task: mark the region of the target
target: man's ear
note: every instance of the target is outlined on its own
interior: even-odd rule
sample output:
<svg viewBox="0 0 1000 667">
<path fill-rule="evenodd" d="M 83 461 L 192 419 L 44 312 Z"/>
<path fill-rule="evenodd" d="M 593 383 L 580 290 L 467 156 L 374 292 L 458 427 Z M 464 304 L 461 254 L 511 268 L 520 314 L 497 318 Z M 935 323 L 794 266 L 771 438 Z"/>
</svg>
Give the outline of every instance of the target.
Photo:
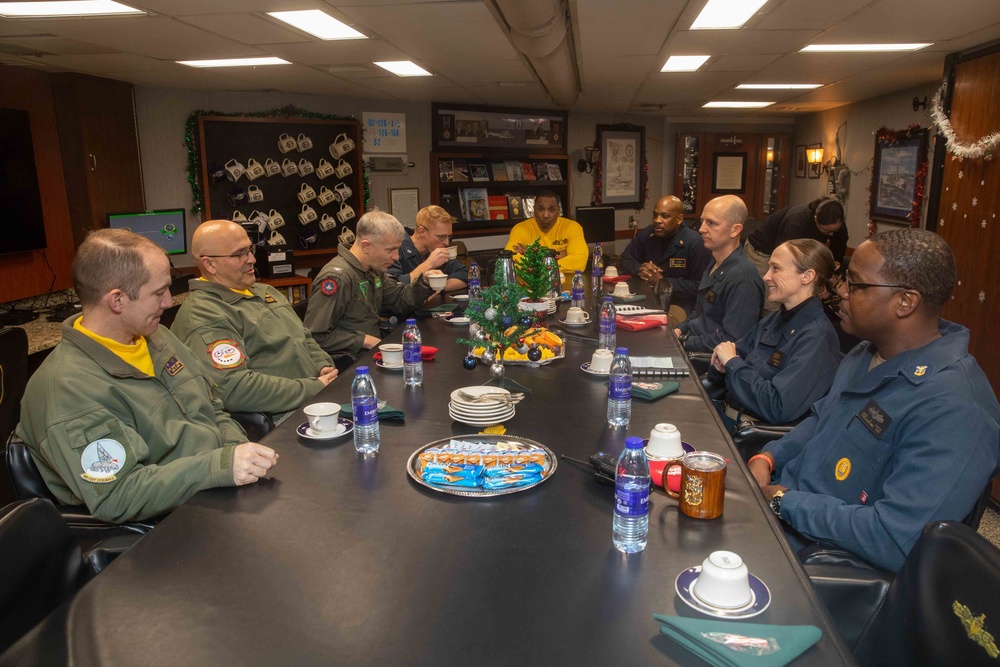
<svg viewBox="0 0 1000 667">
<path fill-rule="evenodd" d="M 736 223 L 731 226 L 731 230 L 730 235 L 731 238 L 738 238 L 743 230 L 744 225 L 740 223 Z"/>
<path fill-rule="evenodd" d="M 115 314 L 119 314 L 123 311 L 127 295 L 120 289 L 114 289 L 105 295 L 104 300 L 108 308 Z"/>
<path fill-rule="evenodd" d="M 896 310 L 897 317 L 902 318 L 910 316 L 917 311 L 922 301 L 922 295 L 918 292 L 910 290 L 906 290 L 899 293 Z"/>
</svg>

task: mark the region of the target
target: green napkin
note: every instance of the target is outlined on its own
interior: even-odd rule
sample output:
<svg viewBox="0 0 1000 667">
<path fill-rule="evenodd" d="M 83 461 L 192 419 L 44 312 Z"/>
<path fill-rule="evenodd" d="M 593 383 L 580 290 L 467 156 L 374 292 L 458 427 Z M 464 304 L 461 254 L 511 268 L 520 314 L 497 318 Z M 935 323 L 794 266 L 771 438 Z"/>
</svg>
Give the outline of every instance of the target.
<svg viewBox="0 0 1000 667">
<path fill-rule="evenodd" d="M 692 653 L 713 665 L 724 667 L 781 667 L 789 663 L 819 641 L 822 635 L 821 629 L 811 625 L 793 626 L 768 625 L 672 616 L 654 614 L 654 618 L 660 623 L 660 631 Z"/>
<path fill-rule="evenodd" d="M 421 308 L 419 310 L 427 312 L 446 312 L 453 311 L 461 306 L 461 304 L 455 303 L 448 303 L 431 307 Z"/>
<path fill-rule="evenodd" d="M 640 398 L 652 401 L 675 392 L 679 390 L 679 383 L 671 381 L 666 382 L 643 379 L 641 380 L 633 380 L 631 387 L 631 393 L 632 397 Z M 609 385 L 606 381 L 605 386 Z"/>
<path fill-rule="evenodd" d="M 405 413 L 386 404 L 378 410 L 379 421 L 394 421 L 405 422 Z M 352 405 L 350 403 L 342 405 L 340 414 L 347 418 L 353 418 Z"/>
</svg>

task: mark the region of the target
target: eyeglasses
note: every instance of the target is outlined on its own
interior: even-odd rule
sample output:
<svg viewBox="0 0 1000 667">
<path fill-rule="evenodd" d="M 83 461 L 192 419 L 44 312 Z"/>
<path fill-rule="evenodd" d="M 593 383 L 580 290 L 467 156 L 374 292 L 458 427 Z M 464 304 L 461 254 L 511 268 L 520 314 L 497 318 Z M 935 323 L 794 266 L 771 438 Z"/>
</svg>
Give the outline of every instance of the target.
<svg viewBox="0 0 1000 667">
<path fill-rule="evenodd" d="M 200 257 L 213 258 L 231 258 L 246 261 L 253 252 L 253 245 L 248 247 L 234 253 L 226 255 L 203 255 Z"/>
<path fill-rule="evenodd" d="M 417 225 L 421 227 L 430 234 L 430 235 L 443 242 L 447 242 L 451 239 L 453 235 L 451 234 L 444 235 L 432 233 L 428 227 L 422 224 Z"/>
<path fill-rule="evenodd" d="M 840 280 L 838 281 L 836 286 L 839 288 L 840 285 L 846 284 L 849 294 L 858 289 L 863 289 L 875 287 L 879 287 L 892 288 L 904 290 L 912 290 L 909 286 L 898 284 L 880 284 L 855 282 L 851 280 L 849 276 L 845 276 Z"/>
</svg>

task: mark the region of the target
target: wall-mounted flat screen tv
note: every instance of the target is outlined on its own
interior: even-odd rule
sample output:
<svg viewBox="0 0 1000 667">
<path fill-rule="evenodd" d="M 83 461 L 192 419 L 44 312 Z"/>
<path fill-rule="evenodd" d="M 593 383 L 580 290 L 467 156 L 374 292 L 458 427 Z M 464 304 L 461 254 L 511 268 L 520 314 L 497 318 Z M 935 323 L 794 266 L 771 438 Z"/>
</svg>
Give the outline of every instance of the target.
<svg viewBox="0 0 1000 667">
<path fill-rule="evenodd" d="M 144 236 L 162 248 L 169 255 L 181 255 L 186 253 L 186 236 L 185 213 L 184 208 L 135 212 L 113 213 L 106 215 L 110 228 L 123 228 Z"/>
<path fill-rule="evenodd" d="M 0 254 L 17 253 L 46 248 L 47 244 L 34 153 L 29 113 L 23 110 L 9 109 L 0 109 L 0 214 L 4 219 L 3 229 L 0 233 Z"/>
</svg>

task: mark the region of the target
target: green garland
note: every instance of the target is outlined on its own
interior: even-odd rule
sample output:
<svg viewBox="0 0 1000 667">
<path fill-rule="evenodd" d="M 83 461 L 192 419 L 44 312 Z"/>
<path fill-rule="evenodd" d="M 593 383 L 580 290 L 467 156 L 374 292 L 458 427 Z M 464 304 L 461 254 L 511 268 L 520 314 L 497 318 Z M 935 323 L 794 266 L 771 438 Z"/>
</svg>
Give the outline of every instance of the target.
<svg viewBox="0 0 1000 667">
<path fill-rule="evenodd" d="M 188 181 L 192 191 L 192 212 L 196 213 L 202 211 L 204 206 L 204 197 L 199 176 L 201 172 L 200 152 L 197 140 L 197 120 L 199 116 L 228 116 L 258 118 L 274 118 L 318 120 L 358 120 L 353 116 L 345 116 L 312 112 L 292 105 L 259 112 L 237 112 L 233 113 L 205 110 L 195 110 L 185 123 L 185 141 L 188 153 Z M 362 163 L 362 169 L 364 189 L 364 208 L 368 211 L 371 194 L 369 176 Z M 360 138 L 362 145 L 364 142 L 364 135 L 362 131 Z"/>
</svg>

